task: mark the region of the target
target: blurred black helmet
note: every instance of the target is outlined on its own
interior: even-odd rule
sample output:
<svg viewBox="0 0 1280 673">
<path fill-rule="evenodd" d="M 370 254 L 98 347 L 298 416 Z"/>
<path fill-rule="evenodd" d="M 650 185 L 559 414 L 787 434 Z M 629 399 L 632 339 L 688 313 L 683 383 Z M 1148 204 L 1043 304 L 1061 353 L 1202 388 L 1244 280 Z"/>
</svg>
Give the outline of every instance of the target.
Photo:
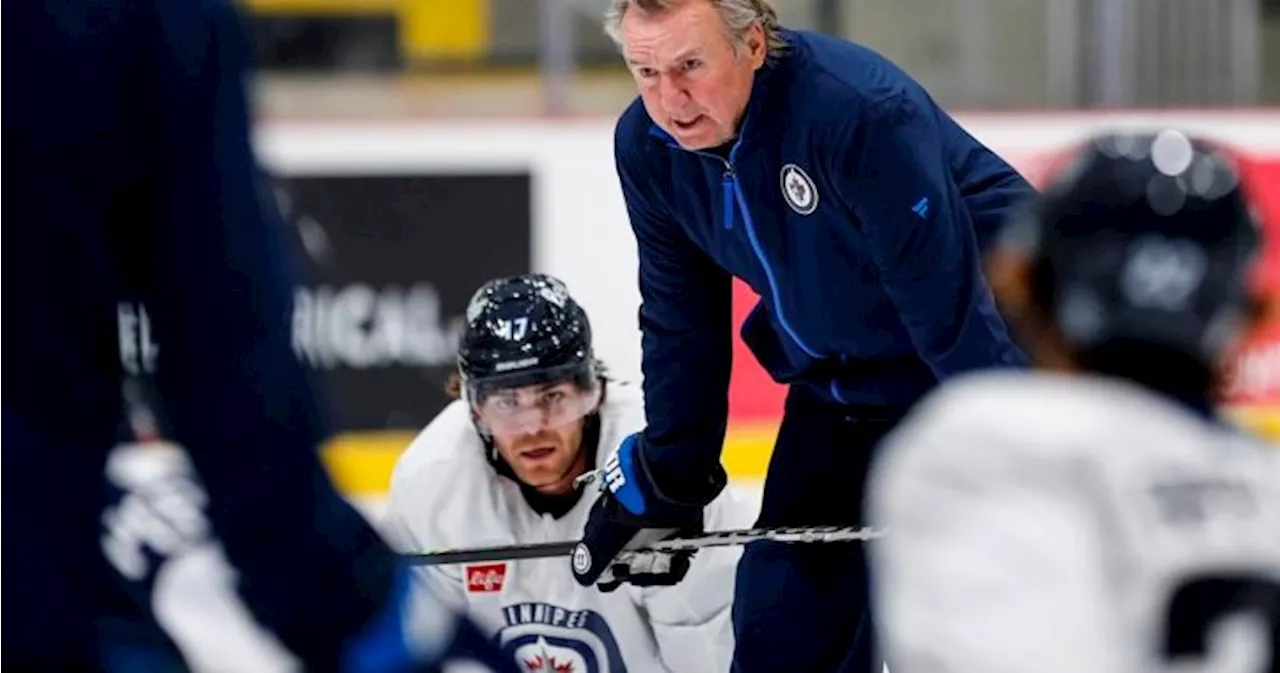
<svg viewBox="0 0 1280 673">
<path fill-rule="evenodd" d="M 1252 304 L 1248 285 L 1250 265 L 1259 246 L 1259 233 L 1231 159 L 1210 145 L 1173 129 L 1150 133 L 1107 134 L 1090 141 L 1073 164 L 1006 224 L 999 245 L 1016 247 L 1031 257 L 1031 294 L 1035 303 L 1050 312 L 1049 319 L 1071 348 L 1084 352 L 1112 342 L 1146 343 L 1177 351 L 1203 363 L 1213 363 L 1240 335 Z"/>
<path fill-rule="evenodd" d="M 584 387 L 593 385 L 596 377 L 591 328 L 586 313 L 572 298 L 563 282 L 545 274 L 531 273 L 488 281 L 472 296 L 466 311 L 466 328 L 461 340 L 458 362 L 466 393 L 471 400 L 478 400 L 490 391 L 574 379 Z"/>
</svg>

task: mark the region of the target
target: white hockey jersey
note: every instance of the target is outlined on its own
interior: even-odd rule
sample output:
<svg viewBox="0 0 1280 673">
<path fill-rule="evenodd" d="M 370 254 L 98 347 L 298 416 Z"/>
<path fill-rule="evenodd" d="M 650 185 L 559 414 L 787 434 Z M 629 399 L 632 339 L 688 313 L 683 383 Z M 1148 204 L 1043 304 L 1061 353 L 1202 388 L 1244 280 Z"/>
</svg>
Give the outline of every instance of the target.
<svg viewBox="0 0 1280 673">
<path fill-rule="evenodd" d="M 639 588 L 626 585 L 609 594 L 576 584 L 567 559 L 545 559 L 422 568 L 418 572 L 434 593 L 465 609 L 477 623 L 491 632 L 521 670 L 566 673 L 681 671 L 727 671 L 734 650 L 730 614 L 739 549 L 735 548 L 700 549 L 683 581 L 672 587 Z M 571 540 L 580 538 L 597 491 L 593 484 L 574 507 L 560 519 L 540 514 L 527 504 L 516 482 L 498 475 L 488 461 L 464 401 L 452 403 L 417 436 L 400 459 L 393 473 L 384 524 L 388 538 L 404 552 Z M 611 380 L 602 409 L 598 468 L 624 437 L 644 427 L 643 399 L 637 387 Z M 749 527 L 757 512 L 728 488 L 706 509 L 706 530 Z"/>
<path fill-rule="evenodd" d="M 1137 673 L 1163 671 L 1277 671 L 1276 609 L 1280 607 L 1280 453 L 1125 381 L 1044 374 L 983 373 L 956 380 L 925 401 L 883 445 L 868 496 L 870 522 L 886 528 L 886 536 L 870 545 L 883 655 L 892 673 L 1004 672 Z"/>
</svg>

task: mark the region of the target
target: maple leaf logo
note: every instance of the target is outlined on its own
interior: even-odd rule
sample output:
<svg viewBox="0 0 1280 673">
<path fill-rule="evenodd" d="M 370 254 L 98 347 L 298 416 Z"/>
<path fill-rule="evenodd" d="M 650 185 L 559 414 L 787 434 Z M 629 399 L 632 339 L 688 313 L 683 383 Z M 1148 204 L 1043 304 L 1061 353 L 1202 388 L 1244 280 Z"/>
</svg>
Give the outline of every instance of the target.
<svg viewBox="0 0 1280 673">
<path fill-rule="evenodd" d="M 573 673 L 573 667 L 572 662 L 558 663 L 554 657 L 549 657 L 545 659 L 540 654 L 531 659 L 526 659 L 522 662 L 530 673 Z"/>
</svg>

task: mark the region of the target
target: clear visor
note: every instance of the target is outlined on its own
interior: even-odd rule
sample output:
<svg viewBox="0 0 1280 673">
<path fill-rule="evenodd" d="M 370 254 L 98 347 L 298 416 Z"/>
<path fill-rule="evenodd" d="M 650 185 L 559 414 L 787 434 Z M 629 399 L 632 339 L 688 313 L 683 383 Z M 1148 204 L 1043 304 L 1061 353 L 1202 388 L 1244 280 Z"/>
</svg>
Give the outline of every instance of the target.
<svg viewBox="0 0 1280 673">
<path fill-rule="evenodd" d="M 589 388 L 581 388 L 573 379 L 556 382 L 493 390 L 471 400 L 471 405 L 481 428 L 492 434 L 534 434 L 544 429 L 560 428 L 578 421 L 597 409 L 600 401 L 601 387 L 594 377 Z"/>
</svg>

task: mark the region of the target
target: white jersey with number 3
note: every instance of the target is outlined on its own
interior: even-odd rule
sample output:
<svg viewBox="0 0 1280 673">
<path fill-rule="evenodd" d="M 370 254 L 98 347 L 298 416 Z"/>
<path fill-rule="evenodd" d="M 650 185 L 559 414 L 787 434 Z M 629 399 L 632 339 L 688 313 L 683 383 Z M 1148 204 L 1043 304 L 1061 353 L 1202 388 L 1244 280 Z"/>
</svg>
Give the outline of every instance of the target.
<svg viewBox="0 0 1280 673">
<path fill-rule="evenodd" d="M 1280 452 L 1125 381 L 1024 373 L 985 373 L 956 380 L 925 401 L 883 445 L 868 497 L 872 523 L 887 528 L 885 537 L 871 544 L 883 653 L 893 673 L 952 672 L 1123 673 L 1205 671 L 1251 673 L 1278 672 L 1276 633 L 1280 604 Z"/>
<path fill-rule="evenodd" d="M 494 636 L 519 670 L 565 673 L 605 673 L 665 671 L 727 671 L 733 648 L 730 612 L 739 550 L 732 548 L 700 549 L 683 581 L 672 587 L 637 588 L 627 585 L 607 594 L 575 583 L 568 558 L 425 567 L 418 572 L 434 593 L 467 612 Z M 559 519 L 532 509 L 513 480 L 499 475 L 488 461 L 465 402 L 452 403 L 418 435 L 401 458 L 393 473 L 385 524 L 392 542 L 406 553 L 580 539 L 597 487 L 594 483 L 571 510 Z M 644 428 L 643 399 L 636 387 L 611 381 L 600 412 L 601 428 L 597 454 L 598 468 L 624 437 Z M 750 527 L 755 511 L 728 488 L 706 509 L 706 530 Z"/>
</svg>

